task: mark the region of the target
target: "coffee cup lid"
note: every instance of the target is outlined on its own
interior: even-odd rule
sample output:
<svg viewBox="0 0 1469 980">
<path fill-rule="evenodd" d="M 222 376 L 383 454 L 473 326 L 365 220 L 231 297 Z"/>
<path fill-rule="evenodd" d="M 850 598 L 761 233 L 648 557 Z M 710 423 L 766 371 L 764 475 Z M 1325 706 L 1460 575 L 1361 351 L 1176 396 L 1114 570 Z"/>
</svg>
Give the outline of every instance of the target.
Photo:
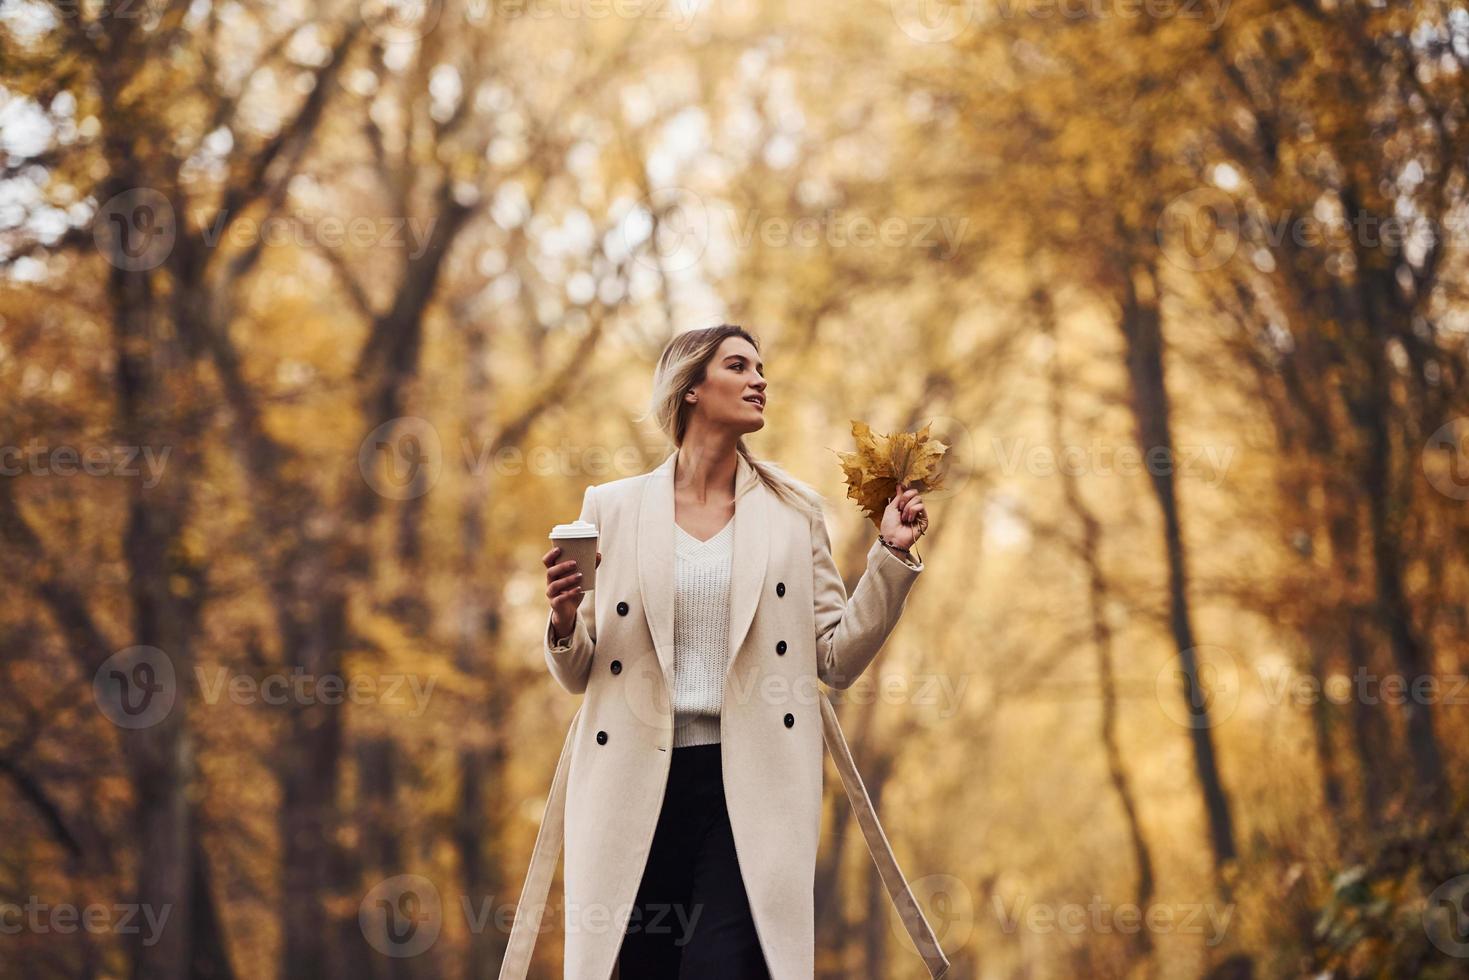
<svg viewBox="0 0 1469 980">
<path fill-rule="evenodd" d="M 550 538 L 583 538 L 596 537 L 598 533 L 597 527 L 594 523 L 578 520 L 573 522 L 554 526 L 550 534 Z"/>
</svg>

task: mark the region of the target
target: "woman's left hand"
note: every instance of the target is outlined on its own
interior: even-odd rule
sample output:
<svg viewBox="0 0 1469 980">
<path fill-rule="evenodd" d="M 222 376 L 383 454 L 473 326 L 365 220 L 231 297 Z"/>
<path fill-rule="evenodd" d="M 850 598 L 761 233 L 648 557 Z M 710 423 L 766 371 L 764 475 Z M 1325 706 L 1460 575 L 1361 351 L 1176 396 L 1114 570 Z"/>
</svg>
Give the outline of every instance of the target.
<svg viewBox="0 0 1469 980">
<path fill-rule="evenodd" d="M 888 504 L 881 519 L 880 534 L 888 542 L 900 548 L 911 548 L 927 527 L 928 521 L 923 502 L 917 490 L 909 488 L 904 484 L 899 484 L 898 490 Z"/>
</svg>

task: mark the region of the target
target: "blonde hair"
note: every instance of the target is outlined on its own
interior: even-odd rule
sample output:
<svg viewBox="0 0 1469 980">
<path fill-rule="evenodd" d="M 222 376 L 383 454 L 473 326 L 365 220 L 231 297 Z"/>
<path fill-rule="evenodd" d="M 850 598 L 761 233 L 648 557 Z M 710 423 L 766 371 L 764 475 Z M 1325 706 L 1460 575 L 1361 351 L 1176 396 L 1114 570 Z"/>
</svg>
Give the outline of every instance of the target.
<svg viewBox="0 0 1469 980">
<path fill-rule="evenodd" d="M 732 336 L 742 337 L 759 351 L 759 340 L 740 326 L 726 323 L 711 327 L 687 330 L 674 335 L 664 348 L 655 371 L 649 412 L 640 417 L 641 421 L 651 416 L 675 447 L 681 447 L 694 406 L 682 397 L 687 391 L 705 380 L 708 365 L 725 339 Z M 818 491 L 773 463 L 756 459 L 740 437 L 736 445 L 737 451 L 752 467 L 762 482 L 783 501 L 810 517 L 822 518 L 824 498 Z"/>
</svg>

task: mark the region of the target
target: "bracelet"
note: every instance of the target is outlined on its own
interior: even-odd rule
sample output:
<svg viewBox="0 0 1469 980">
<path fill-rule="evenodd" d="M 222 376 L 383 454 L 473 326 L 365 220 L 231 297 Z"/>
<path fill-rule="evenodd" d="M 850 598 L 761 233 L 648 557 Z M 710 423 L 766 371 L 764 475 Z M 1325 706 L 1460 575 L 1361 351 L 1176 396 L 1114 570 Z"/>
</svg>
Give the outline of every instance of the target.
<svg viewBox="0 0 1469 980">
<path fill-rule="evenodd" d="M 903 548 L 890 544 L 880 533 L 879 537 L 879 541 L 885 546 L 892 550 L 900 552 L 907 556 L 912 557 L 911 549 Z"/>
</svg>

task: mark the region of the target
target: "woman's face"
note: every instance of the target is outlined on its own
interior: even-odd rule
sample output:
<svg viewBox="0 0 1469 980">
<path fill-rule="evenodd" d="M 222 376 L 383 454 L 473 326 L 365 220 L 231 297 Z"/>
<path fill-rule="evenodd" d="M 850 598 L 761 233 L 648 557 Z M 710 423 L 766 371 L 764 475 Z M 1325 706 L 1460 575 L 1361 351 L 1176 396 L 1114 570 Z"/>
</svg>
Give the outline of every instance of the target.
<svg viewBox="0 0 1469 980">
<path fill-rule="evenodd" d="M 724 339 L 707 366 L 705 380 L 693 389 L 698 397 L 694 412 L 702 415 L 704 422 L 732 428 L 742 434 L 763 428 L 765 408 L 764 401 L 767 384 L 763 376 L 763 364 L 755 347 L 743 337 L 733 336 Z"/>
</svg>

